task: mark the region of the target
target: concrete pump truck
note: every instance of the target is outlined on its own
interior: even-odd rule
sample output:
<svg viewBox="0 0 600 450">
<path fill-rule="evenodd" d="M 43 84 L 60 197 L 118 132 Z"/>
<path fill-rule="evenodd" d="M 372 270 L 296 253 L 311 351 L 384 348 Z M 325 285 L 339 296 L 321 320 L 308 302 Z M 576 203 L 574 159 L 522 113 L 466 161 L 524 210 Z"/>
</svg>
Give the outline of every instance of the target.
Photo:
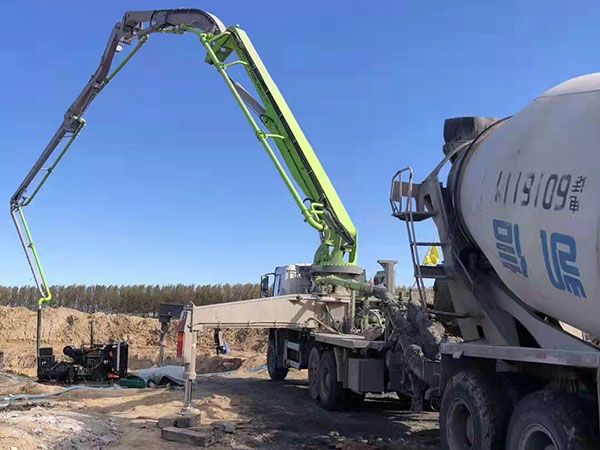
<svg viewBox="0 0 600 450">
<path fill-rule="evenodd" d="M 238 26 L 226 27 L 214 15 L 195 9 L 166 10 L 128 12 L 113 28 L 98 68 L 67 111 L 57 131 L 10 200 L 10 210 L 40 294 L 38 313 L 38 361 L 42 306 L 52 300 L 52 296 L 24 213 L 84 127 L 84 112 L 96 97 L 154 34 L 195 35 L 206 52 L 206 60 L 222 78 L 249 123 L 253 134 L 267 153 L 302 214 L 304 221 L 318 232 L 320 241 L 312 264 L 299 264 L 281 267 L 261 279 L 261 298 L 224 304 L 204 306 L 188 305 L 181 317 L 181 350 L 185 366 L 185 407 L 189 410 L 191 403 L 191 384 L 195 376 L 195 348 L 198 332 L 207 328 L 257 328 L 270 329 L 267 357 L 269 375 L 274 380 L 284 380 L 289 368 L 308 369 L 310 395 L 326 409 L 337 409 L 359 403 L 366 392 L 394 391 L 412 401 L 414 407 L 420 409 L 429 398 L 428 388 L 433 384 L 439 357 L 440 329 L 418 310 L 418 304 L 401 305 L 395 297 L 394 261 L 380 260 L 386 275 L 384 284 L 373 287 L 366 283 L 363 269 L 357 266 L 357 231 L 330 180 L 278 88 L 272 79 L 246 33 Z M 232 66 L 242 67 L 259 97 L 255 97 L 230 75 Z M 111 72 L 116 53 L 134 42 L 134 47 Z"/>
</svg>

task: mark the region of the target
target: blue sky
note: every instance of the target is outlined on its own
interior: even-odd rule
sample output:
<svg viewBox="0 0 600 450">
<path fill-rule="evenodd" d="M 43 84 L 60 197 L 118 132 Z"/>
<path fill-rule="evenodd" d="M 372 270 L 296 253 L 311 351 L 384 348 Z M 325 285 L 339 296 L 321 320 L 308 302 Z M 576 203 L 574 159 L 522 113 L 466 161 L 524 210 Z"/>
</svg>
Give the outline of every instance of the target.
<svg viewBox="0 0 600 450">
<path fill-rule="evenodd" d="M 441 159 L 443 118 L 464 115 L 507 116 L 551 86 L 574 76 L 598 70 L 600 4 L 596 2 L 514 1 L 492 2 L 314 1 L 194 2 L 188 5 L 166 0 L 91 3 L 78 1 L 44 2 L 19 1 L 6 8 L 0 48 L 3 69 L 0 73 L 2 141 L 0 173 L 0 199 L 6 202 L 5 214 L 0 214 L 0 284 L 32 284 L 32 280 L 8 214 L 8 199 L 58 126 L 65 111 L 95 70 L 112 26 L 128 10 L 192 6 L 211 11 L 228 25 L 239 24 L 247 31 L 315 149 L 360 232 L 359 262 L 371 275 L 377 268 L 376 259 L 398 259 L 399 282 L 409 283 L 412 272 L 403 224 L 391 218 L 388 197 L 390 176 L 399 168 L 411 164 L 420 179 Z M 317 234 L 306 224 L 217 73 L 203 62 L 203 52 L 195 37 L 156 36 L 88 109 L 86 129 L 27 213 L 50 283 L 190 283 L 251 282 L 277 265 L 311 260 L 318 243 Z M 433 239 L 433 230 L 425 227 L 419 235 L 425 240 Z"/>
</svg>

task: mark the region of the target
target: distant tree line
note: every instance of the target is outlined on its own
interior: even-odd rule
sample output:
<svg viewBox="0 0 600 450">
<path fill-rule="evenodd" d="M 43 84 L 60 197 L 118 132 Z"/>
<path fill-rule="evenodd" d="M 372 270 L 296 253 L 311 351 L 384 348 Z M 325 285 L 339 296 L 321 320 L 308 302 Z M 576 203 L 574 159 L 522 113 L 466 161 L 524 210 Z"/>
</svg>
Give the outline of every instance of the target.
<svg viewBox="0 0 600 450">
<path fill-rule="evenodd" d="M 117 313 L 146 316 L 156 316 L 160 303 L 185 304 L 191 300 L 195 305 L 204 305 L 256 298 L 260 297 L 260 284 L 240 284 L 186 285 L 182 284 L 170 285 L 61 285 L 50 286 L 53 298 L 47 307 L 67 307 L 90 313 L 96 312 Z M 0 305 L 7 306 L 17 306 L 35 309 L 39 298 L 39 291 L 34 286 L 0 286 Z M 411 293 L 411 288 L 404 286 L 398 286 L 398 293 L 401 298 L 407 298 Z M 428 302 L 432 300 L 433 291 L 427 288 L 426 295 Z M 412 291 L 413 298 L 418 298 L 417 293 Z"/>
<path fill-rule="evenodd" d="M 260 288 L 258 284 L 242 284 L 186 285 L 181 284 L 173 285 L 127 285 L 123 286 L 111 285 L 59 285 L 51 287 L 53 298 L 48 307 L 66 307 L 88 312 L 122 313 L 149 316 L 157 314 L 160 303 L 184 304 L 191 301 L 198 305 L 203 305 L 255 298 L 260 296 Z M 33 309 L 37 307 L 39 293 L 35 287 L 29 286 L 18 287 L 0 286 L 0 305 L 9 306 L 19 306 Z"/>
</svg>

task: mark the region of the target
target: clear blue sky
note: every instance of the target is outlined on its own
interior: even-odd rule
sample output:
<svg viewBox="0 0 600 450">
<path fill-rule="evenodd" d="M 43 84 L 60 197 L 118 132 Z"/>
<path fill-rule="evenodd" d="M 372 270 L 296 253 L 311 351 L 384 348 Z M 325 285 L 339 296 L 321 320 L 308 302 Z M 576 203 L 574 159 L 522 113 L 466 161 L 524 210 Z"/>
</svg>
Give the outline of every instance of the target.
<svg viewBox="0 0 600 450">
<path fill-rule="evenodd" d="M 32 281 L 8 214 L 8 199 L 58 126 L 64 112 L 95 69 L 111 28 L 126 10 L 192 6 L 212 11 L 227 24 L 240 24 L 248 32 L 328 172 L 360 233 L 360 262 L 372 275 L 380 258 L 399 259 L 399 281 L 410 283 L 410 264 L 403 224 L 391 218 L 388 201 L 389 179 L 398 168 L 411 164 L 420 178 L 441 158 L 443 118 L 464 115 L 505 116 L 514 113 L 542 91 L 570 77 L 599 70 L 600 6 L 597 2 L 520 1 L 482 2 L 367 1 L 235 2 L 150 0 L 93 3 L 77 1 L 45 2 L 21 1 L 5 7 L 0 52 L 3 68 L 0 77 L 2 140 L 0 179 L 0 197 L 6 207 L 0 217 L 0 284 L 28 284 Z M 88 127 L 29 211 L 30 222 L 50 283 L 203 283 L 256 281 L 260 274 L 282 264 L 311 260 L 318 243 L 316 233 L 302 221 L 299 212 L 216 72 L 203 62 L 203 52 L 194 37 L 156 36 L 87 111 Z M 422 239 L 434 238 L 432 229 L 424 229 Z"/>
</svg>

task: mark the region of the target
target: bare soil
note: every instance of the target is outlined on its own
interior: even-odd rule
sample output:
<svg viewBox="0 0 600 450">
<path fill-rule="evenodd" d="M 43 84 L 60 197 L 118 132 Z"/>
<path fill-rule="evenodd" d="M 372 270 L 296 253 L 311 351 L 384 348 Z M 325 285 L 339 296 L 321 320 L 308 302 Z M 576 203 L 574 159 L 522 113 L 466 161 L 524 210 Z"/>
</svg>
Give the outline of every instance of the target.
<svg viewBox="0 0 600 450">
<path fill-rule="evenodd" d="M 149 367 L 158 364 L 159 350 L 160 323 L 157 319 L 117 314 L 94 313 L 89 314 L 68 308 L 46 308 L 43 312 L 41 339 L 43 346 L 52 346 L 58 358 L 62 357 L 63 346 L 89 344 L 90 340 L 90 321 L 94 322 L 94 342 L 99 343 L 106 343 L 110 341 L 126 341 L 129 345 L 129 368 L 133 370 Z M 5 369 L 14 373 L 32 376 L 36 376 L 35 349 L 36 313 L 25 308 L 0 306 L 0 352 L 4 352 L 4 363 Z M 226 330 L 223 336 L 232 348 L 259 354 L 266 352 L 266 335 L 264 330 Z M 235 369 L 230 361 L 210 358 L 214 353 L 213 335 L 207 332 L 200 336 L 197 348 L 199 373 Z M 167 338 L 166 358 L 165 364 L 177 363 L 176 354 L 176 335 L 172 331 Z"/>
<path fill-rule="evenodd" d="M 198 355 L 199 375 L 194 392 L 194 406 L 204 413 L 203 427 L 210 431 L 212 448 L 238 448 L 373 449 L 377 448 L 414 449 L 439 449 L 437 414 L 405 412 L 405 405 L 393 396 L 368 397 L 363 408 L 358 411 L 327 412 L 309 398 L 305 372 L 291 371 L 286 382 L 276 383 L 270 381 L 264 369 L 265 335 L 262 331 L 245 330 L 235 333 L 227 332 L 225 338 L 234 349 L 227 356 L 214 356 L 211 332 L 200 339 Z M 24 394 L 51 394 L 63 391 L 61 386 L 39 384 L 24 375 L 33 375 L 35 364 L 34 352 L 35 314 L 23 308 L 0 308 L 0 351 L 4 352 L 7 372 L 0 372 L 0 449 L 127 449 L 164 450 L 190 448 L 182 444 L 163 441 L 156 424 L 159 417 L 179 411 L 183 394 L 181 388 L 127 389 L 101 389 L 88 387 L 45 398 L 19 402 L 2 400 L 4 396 Z M 125 316 L 94 315 L 97 342 L 107 341 L 111 338 L 129 340 L 133 366 L 148 367 L 157 362 L 159 326 L 157 320 Z M 72 310 L 58 309 L 45 311 L 44 340 L 60 353 L 63 345 L 87 342 L 89 315 Z M 167 354 L 174 355 L 174 341 L 171 337 Z"/>
</svg>

